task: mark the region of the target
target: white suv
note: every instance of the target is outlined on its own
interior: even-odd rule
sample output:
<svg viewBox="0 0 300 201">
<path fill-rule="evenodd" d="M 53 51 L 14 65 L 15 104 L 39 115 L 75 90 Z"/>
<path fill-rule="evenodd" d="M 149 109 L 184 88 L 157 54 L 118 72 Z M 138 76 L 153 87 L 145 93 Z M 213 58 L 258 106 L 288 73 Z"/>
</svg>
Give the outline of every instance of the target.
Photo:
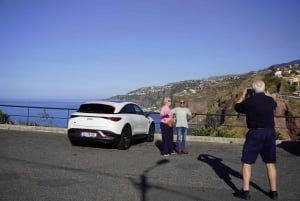
<svg viewBox="0 0 300 201">
<path fill-rule="evenodd" d="M 140 106 L 133 102 L 117 101 L 104 100 L 102 101 L 97 101 L 87 102 L 79 106 L 78 111 L 72 114 L 68 122 L 68 137 L 72 145 L 76 145 L 82 141 L 97 141 L 103 143 L 111 143 L 116 145 L 118 149 L 127 149 L 130 147 L 132 139 L 135 137 L 144 137 L 148 142 L 152 142 L 154 140 L 155 124 L 154 120 L 149 115 L 144 113 Z"/>
</svg>

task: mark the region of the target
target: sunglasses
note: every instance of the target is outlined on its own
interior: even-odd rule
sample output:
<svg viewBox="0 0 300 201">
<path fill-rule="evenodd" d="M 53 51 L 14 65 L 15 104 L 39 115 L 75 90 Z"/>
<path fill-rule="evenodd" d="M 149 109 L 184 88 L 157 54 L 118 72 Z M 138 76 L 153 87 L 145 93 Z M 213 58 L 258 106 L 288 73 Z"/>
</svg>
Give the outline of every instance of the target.
<svg viewBox="0 0 300 201">
<path fill-rule="evenodd" d="M 186 102 L 180 102 L 180 104 L 184 104 Z"/>
<path fill-rule="evenodd" d="M 168 100 L 168 102 L 171 102 L 171 100 Z"/>
</svg>

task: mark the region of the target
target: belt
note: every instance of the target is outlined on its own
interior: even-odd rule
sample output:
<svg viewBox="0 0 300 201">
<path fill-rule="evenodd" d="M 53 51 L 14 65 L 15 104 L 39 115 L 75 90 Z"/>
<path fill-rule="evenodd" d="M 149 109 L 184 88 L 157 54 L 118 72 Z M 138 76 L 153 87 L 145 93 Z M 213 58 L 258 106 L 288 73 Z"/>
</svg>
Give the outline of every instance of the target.
<svg viewBox="0 0 300 201">
<path fill-rule="evenodd" d="M 250 130 L 255 130 L 268 129 L 272 129 L 270 128 L 250 128 Z"/>
</svg>

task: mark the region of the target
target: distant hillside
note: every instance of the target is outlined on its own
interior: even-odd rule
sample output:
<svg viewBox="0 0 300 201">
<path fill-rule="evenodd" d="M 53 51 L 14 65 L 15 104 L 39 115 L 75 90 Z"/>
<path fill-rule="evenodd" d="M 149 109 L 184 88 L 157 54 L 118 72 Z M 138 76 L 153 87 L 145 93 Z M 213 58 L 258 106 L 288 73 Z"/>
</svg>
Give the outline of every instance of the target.
<svg viewBox="0 0 300 201">
<path fill-rule="evenodd" d="M 225 76 L 212 77 L 208 79 L 192 80 L 181 81 L 167 84 L 163 86 L 152 86 L 140 88 L 136 90 L 130 92 L 124 95 L 118 95 L 110 98 L 113 99 L 124 100 L 137 102 L 139 104 L 146 110 L 151 111 L 158 111 L 163 103 L 163 98 L 168 96 L 174 99 L 181 97 L 185 97 L 187 99 L 193 98 L 196 102 L 197 96 L 199 99 L 202 95 L 207 93 L 206 90 L 210 90 L 214 85 L 216 88 L 212 95 L 215 96 L 215 93 L 219 93 L 221 86 L 226 84 L 231 85 L 234 79 L 238 82 L 241 76 L 239 75 L 227 75 Z"/>
<path fill-rule="evenodd" d="M 183 98 L 187 101 L 187 106 L 194 112 L 201 114 L 236 114 L 233 108 L 233 104 L 245 88 L 251 87 L 251 84 L 254 79 L 262 79 L 267 81 L 265 90 L 275 95 L 278 93 L 283 94 L 289 94 L 289 88 L 286 80 L 279 80 L 279 78 L 274 77 L 274 69 L 275 65 L 273 65 L 263 70 L 236 75 L 228 75 L 213 77 L 206 79 L 192 80 L 188 80 L 171 83 L 161 86 L 152 86 L 140 88 L 123 95 L 118 95 L 110 98 L 113 99 L 124 100 L 136 102 L 146 111 L 158 112 L 163 103 L 164 97 L 171 97 L 173 100 L 172 107 L 178 106 L 177 105 L 179 98 Z M 277 97 L 276 99 L 279 103 L 279 110 L 278 114 L 283 115 L 293 115 L 300 116 L 300 99 L 293 99 L 291 100 Z M 223 122 L 230 123 L 236 121 L 236 117 L 226 117 L 226 119 L 215 118 L 210 120 L 219 125 L 225 123 Z M 276 64 L 276 67 L 283 67 L 291 64 L 298 64 L 300 68 L 300 60 L 297 60 L 299 63 L 295 62 L 295 61 L 283 64 Z M 296 134 L 287 133 L 287 131 L 281 131 L 285 137 L 283 138 L 295 138 Z M 299 117 L 297 121 L 293 124 L 297 124 L 297 128 L 300 128 L 300 120 Z M 285 122 L 281 122 L 285 127 Z"/>
<path fill-rule="evenodd" d="M 282 67 L 296 64 L 300 64 L 300 59 L 292 61 L 286 63 L 276 64 L 275 64 L 271 66 Z"/>
<path fill-rule="evenodd" d="M 195 107 L 194 109 L 199 112 L 206 112 L 212 110 L 214 104 L 221 100 L 223 100 L 232 96 L 236 96 L 243 91 L 243 89 L 251 86 L 252 79 L 266 79 L 266 76 L 270 77 L 273 76 L 274 71 L 274 67 L 280 68 L 294 64 L 299 64 L 294 67 L 300 70 L 300 59 L 290 62 L 273 65 L 263 70 L 250 72 L 243 74 L 232 75 L 216 76 L 205 79 L 180 81 L 172 83 L 169 83 L 163 86 L 152 86 L 144 87 L 131 91 L 124 95 L 117 95 L 110 98 L 114 99 L 132 101 L 137 103 L 143 107 L 146 111 L 158 111 L 163 103 L 163 98 L 167 96 L 175 100 L 173 104 L 181 97 L 186 98 L 190 108 L 191 107 Z M 288 94 L 288 92 L 283 83 L 280 92 L 284 94 Z M 273 92 L 277 86 L 267 86 L 267 91 Z"/>
</svg>

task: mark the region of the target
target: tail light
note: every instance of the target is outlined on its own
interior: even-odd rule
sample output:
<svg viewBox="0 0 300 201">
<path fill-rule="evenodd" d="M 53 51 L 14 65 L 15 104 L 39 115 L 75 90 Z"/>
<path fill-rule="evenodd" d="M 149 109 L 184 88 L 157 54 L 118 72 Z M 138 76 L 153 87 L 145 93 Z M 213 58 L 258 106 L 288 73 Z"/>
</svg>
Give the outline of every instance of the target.
<svg viewBox="0 0 300 201">
<path fill-rule="evenodd" d="M 105 119 L 113 121 L 119 121 L 123 118 L 119 117 L 102 117 Z"/>
<path fill-rule="evenodd" d="M 123 118 L 119 117 L 98 117 L 99 118 L 107 119 L 108 120 L 115 121 L 116 122 L 121 120 Z M 71 114 L 70 119 L 78 117 L 80 117 L 80 115 L 72 115 Z M 94 117 L 96 118 L 98 118 L 96 117 Z"/>
</svg>

